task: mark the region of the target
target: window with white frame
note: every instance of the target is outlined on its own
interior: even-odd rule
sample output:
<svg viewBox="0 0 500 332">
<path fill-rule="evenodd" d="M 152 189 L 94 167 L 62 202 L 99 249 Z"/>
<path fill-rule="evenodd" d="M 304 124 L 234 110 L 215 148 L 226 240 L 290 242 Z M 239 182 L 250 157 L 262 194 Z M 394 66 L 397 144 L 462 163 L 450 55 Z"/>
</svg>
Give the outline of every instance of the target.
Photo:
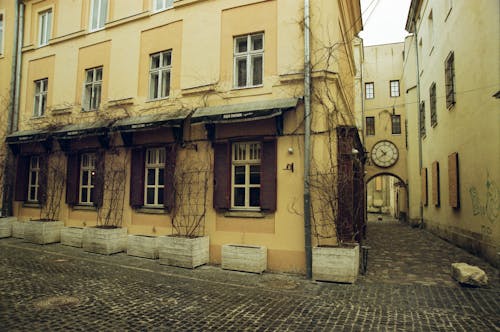
<svg viewBox="0 0 500 332">
<path fill-rule="evenodd" d="M 0 13 L 0 55 L 3 54 L 3 45 L 4 25 L 4 21 L 3 14 Z"/>
<path fill-rule="evenodd" d="M 154 11 L 158 11 L 173 7 L 173 4 L 174 0 L 153 0 L 153 9 Z"/>
<path fill-rule="evenodd" d="M 82 105 L 84 111 L 89 111 L 96 110 L 99 108 L 101 97 L 102 84 L 103 66 L 99 67 L 93 68 L 85 70 L 85 78 L 83 98 Z"/>
<path fill-rule="evenodd" d="M 367 82 L 369 83 L 365 83 L 365 98 L 368 99 L 373 99 L 374 97 L 374 83 L 372 82 Z"/>
<path fill-rule="evenodd" d="M 393 97 L 399 97 L 400 95 L 400 84 L 399 80 L 391 80 L 390 83 L 390 96 Z"/>
<path fill-rule="evenodd" d="M 170 89 L 172 53 L 170 50 L 160 52 L 150 55 L 150 71 L 149 94 L 149 98 L 150 100 L 165 98 L 169 96 Z"/>
<path fill-rule="evenodd" d="M 40 117 L 44 115 L 46 107 L 47 101 L 48 79 L 46 78 L 44 79 L 34 81 L 35 85 L 34 105 L 33 116 L 36 117 Z"/>
<path fill-rule="evenodd" d="M 260 177 L 261 171 L 261 143 L 257 142 L 245 142 L 243 143 L 234 143 L 232 146 L 232 175 L 231 208 L 238 209 L 255 210 L 259 210 L 260 206 L 260 195 L 261 181 Z"/>
<path fill-rule="evenodd" d="M 96 153 L 82 153 L 80 160 L 80 169 L 79 202 L 81 204 L 93 204 L 93 194 L 95 181 L 96 169 Z"/>
<path fill-rule="evenodd" d="M 92 0 L 91 4 L 90 21 L 90 30 L 93 31 L 98 30 L 104 28 L 105 23 L 106 21 L 108 4 L 108 0 Z"/>
<path fill-rule="evenodd" d="M 29 164 L 29 173 L 28 196 L 28 202 L 38 202 L 39 183 L 40 173 L 40 160 L 39 156 L 31 156 Z"/>
<path fill-rule="evenodd" d="M 39 13 L 39 39 L 38 37 L 39 46 L 42 46 L 47 45 L 51 36 L 52 14 L 52 10 L 50 9 Z"/>
<path fill-rule="evenodd" d="M 165 148 L 151 148 L 146 150 L 145 163 L 145 186 L 144 205 L 158 207 L 163 206 L 164 202 L 164 180 L 166 157 L 166 152 Z"/>
<path fill-rule="evenodd" d="M 262 85 L 263 81 L 264 41 L 264 34 L 261 33 L 237 37 L 234 40 L 234 86 L 238 88 L 245 87 L 252 87 Z"/>
</svg>

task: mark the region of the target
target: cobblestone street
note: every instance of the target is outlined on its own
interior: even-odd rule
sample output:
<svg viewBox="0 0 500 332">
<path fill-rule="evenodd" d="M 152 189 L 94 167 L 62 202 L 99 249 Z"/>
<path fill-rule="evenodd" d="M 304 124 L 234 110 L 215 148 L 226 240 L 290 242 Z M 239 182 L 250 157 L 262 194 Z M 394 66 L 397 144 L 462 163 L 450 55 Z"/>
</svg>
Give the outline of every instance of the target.
<svg viewBox="0 0 500 332">
<path fill-rule="evenodd" d="M 37 246 L 12 238 L 0 240 L 0 331 L 121 330 L 204 331 L 208 330 L 235 331 L 239 330 L 260 331 L 496 331 L 500 328 L 500 294 L 498 284 L 498 271 L 477 258 L 433 236 L 425 231 L 394 222 L 382 220 L 368 225 L 368 243 L 371 247 L 369 254 L 368 273 L 352 285 L 311 282 L 299 276 L 268 273 L 257 275 L 226 271 L 212 265 L 190 270 L 163 266 L 154 261 L 118 254 L 109 257 L 86 253 L 80 249 L 58 245 Z M 477 265 L 487 271 L 491 284 L 485 288 L 464 288 L 457 285 L 450 277 L 450 263 L 462 261 Z"/>
</svg>

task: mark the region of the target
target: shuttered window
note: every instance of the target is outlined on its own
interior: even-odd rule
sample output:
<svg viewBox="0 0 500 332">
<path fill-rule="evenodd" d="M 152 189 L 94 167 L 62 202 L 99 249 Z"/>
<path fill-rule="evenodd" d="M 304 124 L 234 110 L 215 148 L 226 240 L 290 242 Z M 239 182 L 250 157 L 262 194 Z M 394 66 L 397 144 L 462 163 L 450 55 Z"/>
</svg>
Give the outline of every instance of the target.
<svg viewBox="0 0 500 332">
<path fill-rule="evenodd" d="M 46 196 L 48 161 L 46 156 L 41 155 L 39 156 L 20 156 L 18 159 L 15 184 L 15 191 L 14 200 L 35 203 L 41 203 L 45 202 Z"/>
<path fill-rule="evenodd" d="M 176 150 L 174 145 L 165 147 L 145 148 L 132 149 L 131 169 L 130 196 L 130 205 L 134 208 L 146 207 L 171 209 L 173 202 L 173 185 L 175 169 L 176 155 Z"/>
<path fill-rule="evenodd" d="M 456 102 L 455 97 L 455 81 L 454 58 L 454 52 L 450 52 L 448 56 L 445 61 L 445 78 L 446 98 L 446 102 L 447 108 L 451 108 Z"/>
<path fill-rule="evenodd" d="M 67 205 L 75 205 L 79 204 L 86 205 L 93 205 L 98 207 L 102 206 L 103 191 L 104 189 L 103 180 L 105 169 L 103 152 L 85 153 L 75 153 L 68 154 L 67 161 L 66 201 Z"/>
<path fill-rule="evenodd" d="M 227 210 L 231 209 L 240 210 L 248 210 L 274 212 L 276 208 L 276 140 L 256 142 L 216 143 L 214 147 L 214 207 L 219 210 Z"/>
</svg>

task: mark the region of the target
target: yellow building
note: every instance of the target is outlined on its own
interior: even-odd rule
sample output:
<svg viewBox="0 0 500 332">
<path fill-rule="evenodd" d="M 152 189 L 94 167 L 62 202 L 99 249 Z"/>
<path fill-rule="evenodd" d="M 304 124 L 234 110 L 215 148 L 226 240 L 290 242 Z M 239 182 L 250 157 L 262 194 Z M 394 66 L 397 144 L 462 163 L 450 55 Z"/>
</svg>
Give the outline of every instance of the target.
<svg viewBox="0 0 500 332">
<path fill-rule="evenodd" d="M 368 212 L 375 212 L 390 213 L 394 216 L 402 219 L 406 219 L 408 209 L 407 204 L 407 183 L 406 134 L 405 85 L 403 81 L 403 60 L 404 42 L 364 47 L 363 75 L 364 101 L 363 115 L 364 119 L 364 136 L 366 149 L 369 157 L 366 167 L 367 195 L 367 204 Z"/>
<path fill-rule="evenodd" d="M 347 182 L 362 192 L 362 182 L 353 179 L 353 174 L 362 174 L 359 158 L 350 151 L 362 150 L 355 128 L 354 101 L 356 62 L 353 41 L 361 27 L 359 1 L 313 1 L 310 7 L 310 48 L 312 85 L 310 99 L 311 116 L 307 116 L 309 102 L 305 88 L 304 5 L 301 1 L 205 0 L 68 0 L 23 1 L 22 59 L 19 106 L 14 112 L 19 118 L 18 130 L 10 134 L 7 140 L 17 159 L 17 173 L 13 214 L 21 219 L 54 217 L 64 221 L 67 226 L 87 226 L 118 222 L 132 234 L 160 235 L 169 234 L 196 235 L 205 234 L 210 236 L 210 262 L 220 263 L 220 249 L 223 244 L 234 243 L 266 246 L 268 250 L 268 269 L 303 273 L 306 269 L 307 230 L 304 226 L 304 169 L 310 162 L 313 175 L 323 174 L 333 160 L 348 171 Z M 310 120 L 310 150 L 303 145 Z M 9 1 L 0 1 L 0 13 Z M 313 205 L 312 216 L 318 216 Z"/>
<path fill-rule="evenodd" d="M 500 153 L 500 116 L 499 109 L 500 69 L 499 39 L 500 23 L 498 17 L 500 2 L 492 0 L 464 1 L 442 1 L 412 0 L 405 29 L 413 34 L 407 38 L 405 46 L 405 80 L 407 88 L 406 106 L 408 117 L 408 170 L 410 194 L 410 220 L 420 223 L 439 236 L 487 259 L 495 266 L 499 266 L 500 220 Z"/>
</svg>

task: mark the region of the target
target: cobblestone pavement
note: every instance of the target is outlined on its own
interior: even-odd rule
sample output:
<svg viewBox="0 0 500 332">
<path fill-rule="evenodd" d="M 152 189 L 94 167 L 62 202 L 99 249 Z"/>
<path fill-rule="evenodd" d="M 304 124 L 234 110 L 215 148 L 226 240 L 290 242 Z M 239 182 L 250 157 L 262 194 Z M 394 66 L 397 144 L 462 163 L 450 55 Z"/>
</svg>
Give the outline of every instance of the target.
<svg viewBox="0 0 500 332">
<path fill-rule="evenodd" d="M 258 275 L 227 271 L 211 266 L 190 270 L 163 266 L 154 261 L 120 254 L 107 256 L 86 253 L 79 249 L 56 244 L 43 246 L 25 243 L 21 239 L 0 239 L 0 331 L 55 331 L 59 330 L 104 331 L 146 330 L 167 331 L 464 331 L 500 331 L 500 293 L 498 285 L 498 271 L 478 259 L 423 231 L 395 223 L 379 222 L 368 226 L 370 250 L 368 273 L 353 285 L 311 282 L 299 276 L 267 273 Z M 449 273 L 449 261 L 467 261 L 487 268 L 492 284 L 486 288 L 461 288 L 451 281 Z"/>
</svg>

